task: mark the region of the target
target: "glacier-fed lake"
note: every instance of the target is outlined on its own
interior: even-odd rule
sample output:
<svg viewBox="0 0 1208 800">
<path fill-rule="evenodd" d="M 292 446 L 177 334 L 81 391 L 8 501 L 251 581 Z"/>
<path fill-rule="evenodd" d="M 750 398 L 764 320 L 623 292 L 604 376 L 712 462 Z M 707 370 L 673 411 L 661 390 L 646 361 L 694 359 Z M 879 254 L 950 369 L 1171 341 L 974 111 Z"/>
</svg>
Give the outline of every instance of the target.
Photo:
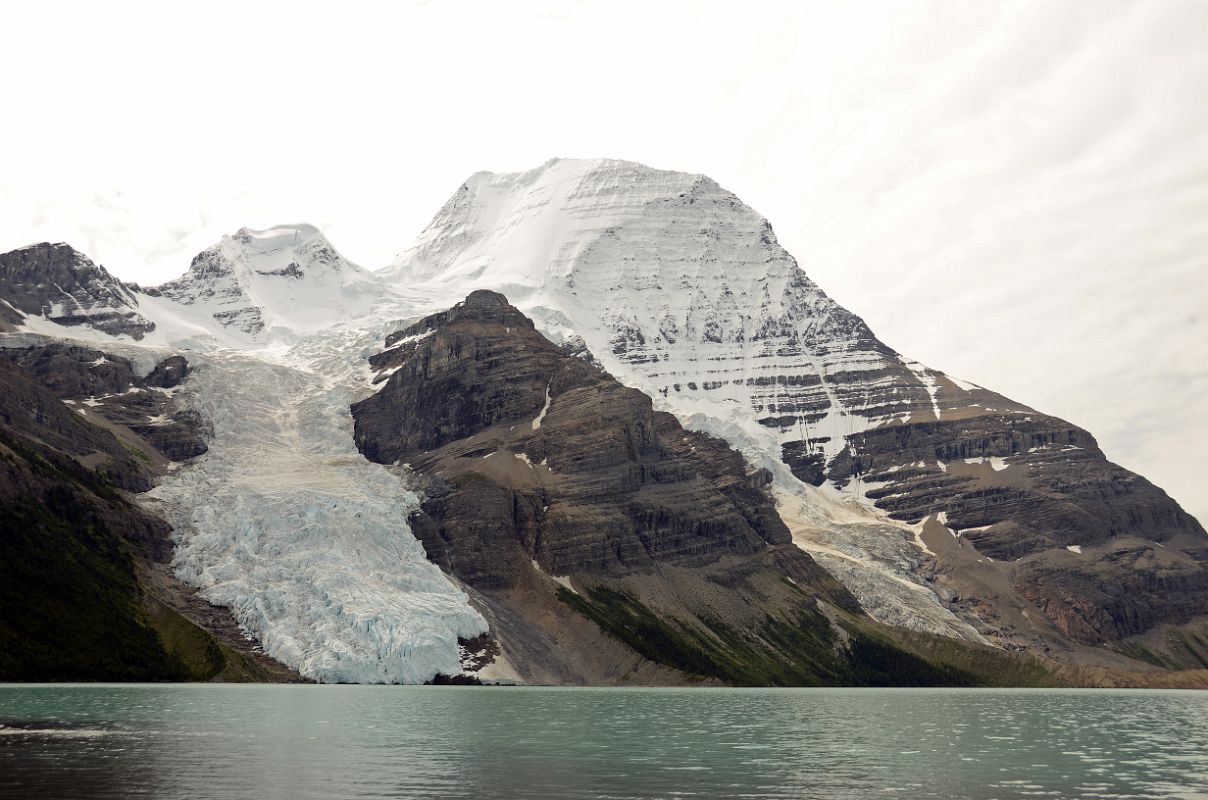
<svg viewBox="0 0 1208 800">
<path fill-rule="evenodd" d="M 1188 798 L 1208 798 L 1208 693 L 1175 691 L 735 689 L 565 689 L 559 688 L 216 685 L 0 685 L 0 798 L 245 798 L 295 800 L 302 798 L 547 798 L 551 800 L 681 798 Z"/>
</svg>

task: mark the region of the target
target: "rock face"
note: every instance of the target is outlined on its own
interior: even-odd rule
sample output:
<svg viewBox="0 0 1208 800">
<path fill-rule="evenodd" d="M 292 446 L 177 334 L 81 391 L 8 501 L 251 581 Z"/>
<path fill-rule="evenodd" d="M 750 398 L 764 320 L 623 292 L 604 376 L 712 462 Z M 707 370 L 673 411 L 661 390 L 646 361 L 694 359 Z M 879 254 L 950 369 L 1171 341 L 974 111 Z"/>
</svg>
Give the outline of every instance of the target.
<svg viewBox="0 0 1208 800">
<path fill-rule="evenodd" d="M 112 276 L 106 270 L 66 244 L 43 243 L 0 254 L 0 322 L 7 322 L 10 327 L 21 324 L 26 316 L 40 317 L 66 327 L 87 326 L 110 335 L 126 335 L 138 340 L 155 328 L 154 323 L 141 315 L 135 291 Z"/>
<path fill-rule="evenodd" d="M 551 574 L 628 572 L 667 563 L 689 566 L 710 563 L 727 554 L 749 556 L 791 539 L 765 490 L 768 474 L 748 471 L 739 454 L 717 439 L 683 430 L 671 414 L 654 411 L 649 398 L 548 342 L 502 295 L 479 290 L 450 311 L 427 318 L 404 332 L 375 364 L 396 369 L 380 393 L 353 406 L 357 444 L 372 461 L 408 461 L 414 469 L 447 476 L 448 491 L 426 506 L 443 523 L 420 533 L 431 558 L 479 589 L 512 586 L 517 572 L 530 570 L 533 559 Z M 856 605 L 834 586 L 840 602 Z"/>
<path fill-rule="evenodd" d="M 175 406 L 174 393 L 188 373 L 188 362 L 181 356 L 172 356 L 161 362 L 143 379 L 137 375 L 129 359 L 83 346 L 53 343 L 42 346 L 0 349 L 0 357 L 20 366 L 67 405 L 96 421 L 104 421 L 129 431 L 150 445 L 169 461 L 184 461 L 206 452 L 203 422 L 196 412 Z M 140 491 L 151 487 L 148 478 L 140 477 L 133 485 L 129 479 L 118 481 L 123 485 Z"/>
<path fill-rule="evenodd" d="M 842 541 L 848 564 L 862 564 L 858 595 L 865 605 L 895 621 L 911 614 L 882 591 L 898 577 L 935 591 L 940 603 L 1004 646 L 1043 650 L 1069 640 L 1098 644 L 1204 616 L 1208 579 L 1203 528 L 1160 489 L 1106 460 L 1090 433 L 910 360 L 877 339 L 861 319 L 825 296 L 780 245 L 767 221 L 708 177 L 656 170 L 623 161 L 554 161 L 526 173 L 473 175 L 454 195 L 419 238 L 383 275 L 422 298 L 472 287 L 501 288 L 554 339 L 576 336 L 622 383 L 642 389 L 692 427 L 722 435 L 759 464 L 783 463 L 803 485 L 782 481 L 784 491 L 810 502 L 809 485 L 836 496 L 852 511 L 899 524 L 899 532 L 929 523 L 957 546 L 955 550 L 931 542 L 932 531 L 919 534 L 916 559 L 850 538 Z M 832 564 L 839 528 L 824 520 L 800 531 L 799 541 Z"/>
<path fill-rule="evenodd" d="M 510 664 L 527 680 L 616 683 L 641 668 L 652 681 L 680 680 L 673 671 L 730 682 L 861 683 L 866 653 L 843 645 L 824 612 L 851 620 L 865 619 L 856 600 L 792 542 L 767 490 L 768 473 L 747 468 L 741 456 L 719 439 L 687 431 L 669 414 L 653 410 L 651 399 L 548 341 L 501 294 L 478 290 L 448 311 L 431 316 L 387 338 L 388 349 L 370 359 L 375 369 L 391 374 L 377 394 L 352 406 L 356 442 L 368 458 L 387 463 L 404 461 L 424 479 L 426 499 L 412 523 L 430 558 L 475 593 Z M 899 653 L 931 681 L 961 680 Z"/>
<path fill-rule="evenodd" d="M 63 403 L 31 374 L 8 359 L 0 358 L 0 374 L 3 378 L 3 403 L 0 407 L 0 420 L 11 435 L 38 442 L 57 453 L 60 458 L 75 459 L 96 474 L 99 479 L 128 490 L 139 491 L 150 487 L 152 475 L 150 467 L 132 455 L 113 432 L 87 422 Z"/>
</svg>

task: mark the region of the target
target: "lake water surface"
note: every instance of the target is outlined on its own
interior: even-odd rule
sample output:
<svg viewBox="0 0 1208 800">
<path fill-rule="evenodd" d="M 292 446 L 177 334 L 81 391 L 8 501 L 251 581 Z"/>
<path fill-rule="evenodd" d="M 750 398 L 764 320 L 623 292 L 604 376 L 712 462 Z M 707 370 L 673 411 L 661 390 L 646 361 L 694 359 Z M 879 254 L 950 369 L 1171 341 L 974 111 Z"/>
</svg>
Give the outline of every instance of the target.
<svg viewBox="0 0 1208 800">
<path fill-rule="evenodd" d="M 743 690 L 213 685 L 0 685 L 0 797 L 7 798 L 353 798 L 612 798 L 980 798 L 1067 797 L 1208 798 L 1208 693 L 1153 691 L 965 690 Z"/>
</svg>

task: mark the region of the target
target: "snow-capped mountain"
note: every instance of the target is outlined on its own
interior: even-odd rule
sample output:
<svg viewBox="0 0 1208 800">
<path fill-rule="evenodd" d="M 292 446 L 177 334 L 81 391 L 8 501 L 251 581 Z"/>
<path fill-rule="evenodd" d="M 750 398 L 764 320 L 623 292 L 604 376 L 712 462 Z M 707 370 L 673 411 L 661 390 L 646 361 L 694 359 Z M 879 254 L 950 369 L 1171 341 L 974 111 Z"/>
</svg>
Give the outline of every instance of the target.
<svg viewBox="0 0 1208 800">
<path fill-rule="evenodd" d="M 113 359 L 139 364 L 143 372 L 183 353 L 192 369 L 186 386 L 145 392 L 153 399 L 165 393 L 206 428 L 208 451 L 184 465 L 159 463 L 158 486 L 139 500 L 175 528 L 174 573 L 232 612 L 235 624 L 282 664 L 315 681 L 419 683 L 437 674 L 459 671 L 459 638 L 479 635 L 486 625 L 460 589 L 426 558 L 406 521 L 419 499 L 398 475 L 359 456 L 353 443 L 349 405 L 369 393 L 367 355 L 382 334 L 374 307 L 392 300 L 374 275 L 348 261 L 311 225 L 288 225 L 261 231 L 243 229 L 199 253 L 182 277 L 156 288 L 127 287 L 77 254 L 60 258 L 85 278 L 69 284 L 57 266 L 62 246 L 41 245 L 4 256 L 5 281 L 0 288 L 10 332 L 0 347 L 21 349 L 18 362 L 43 365 L 39 377 L 57 389 L 69 369 L 101 374 Z M 59 395 L 73 409 L 114 430 L 163 461 L 136 426 L 125 424 L 131 395 L 108 389 Z M 57 353 L 56 342 L 78 338 L 105 352 L 82 365 Z M 63 285 L 92 313 L 67 315 L 52 299 L 65 294 Z M 33 260 L 27 251 L 54 255 L 49 264 Z M 147 424 L 165 426 L 169 416 L 159 413 Z M 128 319 L 143 320 L 141 328 L 130 328 Z"/>
<path fill-rule="evenodd" d="M 779 243 L 768 221 L 710 178 L 612 160 L 554 160 L 526 173 L 472 175 L 381 277 L 420 302 L 446 306 L 471 287 L 502 291 L 552 339 L 579 336 L 610 373 L 656 398 L 688 425 L 724 437 L 754 462 L 777 472 L 783 514 L 795 519 L 798 542 L 840 577 L 874 615 L 894 624 L 1024 647 L 1070 638 L 1088 643 L 1142 634 L 1162 620 L 1189 621 L 1208 597 L 1203 528 L 1157 487 L 1106 461 L 1090 433 L 911 360 L 877 339 L 861 319 L 829 299 Z M 1113 576 L 1119 587 L 1102 591 L 1106 565 L 1154 558 L 1157 564 L 1142 582 L 1161 576 L 1179 589 L 1136 586 L 1134 569 Z"/>
<path fill-rule="evenodd" d="M 345 259 L 315 227 L 304 224 L 278 226 L 264 230 L 241 229 L 195 256 L 185 276 L 147 291 L 147 295 L 171 301 L 171 309 L 152 300 L 143 301 L 163 314 L 176 313 L 207 328 L 215 328 L 256 340 L 293 338 L 363 316 L 384 293 L 375 275 Z"/>
<path fill-rule="evenodd" d="M 209 427 L 208 453 L 170 468 L 144 502 L 176 526 L 176 573 L 231 610 L 240 625 L 287 665 L 320 680 L 415 680 L 457 667 L 459 645 L 518 608 L 486 607 L 462 574 L 424 548 L 455 552 L 457 531 L 425 530 L 420 548 L 408 522 L 441 482 L 505 465 L 497 517 L 532 539 L 507 552 L 542 589 L 540 543 L 567 531 L 542 527 L 556 477 L 540 486 L 517 443 L 534 438 L 538 419 L 502 419 L 508 404 L 467 412 L 457 399 L 469 393 L 525 394 L 524 412 L 583 404 L 567 438 L 597 426 L 584 385 L 568 400 L 546 372 L 520 372 L 483 388 L 499 354 L 513 345 L 554 364 L 576 355 L 647 395 L 689 431 L 720 437 L 743 454 L 752 474 L 729 482 L 769 475 L 778 513 L 793 542 L 842 583 L 862 611 L 882 624 L 1004 649 L 1044 653 L 1066 662 L 1135 670 L 1139 651 L 1179 667 L 1208 653 L 1174 648 L 1167 634 L 1208 635 L 1208 540 L 1202 527 L 1157 487 L 1106 460 L 1090 433 L 900 355 L 822 291 L 780 245 L 768 221 L 710 178 L 613 160 L 553 160 L 529 172 L 472 175 L 396 262 L 375 273 L 350 263 L 311 225 L 239 230 L 198 255 L 181 278 L 151 289 L 127 286 L 65 245 L 39 245 L 0 256 L 0 346 L 45 347 L 44 337 L 76 339 L 150 369 L 169 355 L 186 355 L 193 371 L 176 396 Z M 402 430 L 424 414 L 451 415 L 466 438 L 451 452 L 399 447 L 387 432 L 355 443 L 349 407 L 373 396 L 367 407 Z M 509 322 L 481 319 L 468 328 L 471 354 L 428 341 L 450 309 L 479 288 L 503 294 Z M 397 374 L 430 374 L 410 357 L 442 359 L 443 382 L 423 394 L 424 409 L 408 408 Z M 634 463 L 632 487 L 687 479 L 653 457 Z M 513 660 L 553 651 L 545 640 L 501 642 Z M 519 335 L 526 316 L 560 351 Z M 524 491 L 532 525 L 512 515 L 515 491 Z M 417 470 L 367 461 L 388 461 L 405 451 Z M 607 548 L 626 537 L 608 534 L 587 548 Z M 591 526 L 630 523 L 610 511 Z M 660 510 L 640 518 L 660 536 Z M 527 674 L 565 675 L 547 664 Z M 432 519 L 478 519 L 470 514 L 438 514 Z M 424 331 L 402 323 L 428 315 Z M 638 582 L 636 594 L 667 590 Z M 603 453 L 572 453 L 588 464 Z M 542 446 L 574 450 L 570 439 Z"/>
<path fill-rule="evenodd" d="M 380 274 L 401 289 L 443 297 L 442 288 L 489 288 L 503 292 L 553 337 L 578 334 L 612 373 L 654 395 L 667 398 L 680 414 L 696 411 L 733 423 L 768 446 L 790 444 L 795 461 L 814 483 L 820 482 L 822 463 L 845 449 L 847 436 L 890 421 L 936 420 L 944 410 L 970 404 L 979 390 L 901 356 L 876 339 L 861 319 L 839 306 L 814 284 L 780 245 L 768 221 L 709 178 L 609 160 L 554 160 L 534 170 L 513 174 L 477 173 L 461 186 L 411 248 Z"/>
</svg>

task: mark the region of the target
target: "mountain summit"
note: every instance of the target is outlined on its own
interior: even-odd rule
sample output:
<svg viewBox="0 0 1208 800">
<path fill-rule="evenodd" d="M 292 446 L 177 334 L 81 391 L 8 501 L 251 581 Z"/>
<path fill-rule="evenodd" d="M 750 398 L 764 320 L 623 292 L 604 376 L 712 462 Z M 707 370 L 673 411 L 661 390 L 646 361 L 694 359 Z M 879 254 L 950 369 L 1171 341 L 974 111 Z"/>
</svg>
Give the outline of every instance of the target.
<svg viewBox="0 0 1208 800">
<path fill-rule="evenodd" d="M 344 258 L 318 229 L 308 224 L 281 225 L 261 231 L 243 228 L 196 255 L 185 275 L 148 292 L 187 307 L 196 315 L 206 315 L 223 327 L 252 336 L 279 328 L 305 334 L 362 315 L 381 294 L 380 285 L 371 273 Z"/>
<path fill-rule="evenodd" d="M 0 255 L 0 330 L 23 325 L 26 319 L 43 320 L 65 328 L 86 327 L 111 335 L 123 335 L 139 340 L 156 326 L 139 313 L 135 287 L 127 286 L 83 254 L 66 244 L 39 243 Z"/>
</svg>

